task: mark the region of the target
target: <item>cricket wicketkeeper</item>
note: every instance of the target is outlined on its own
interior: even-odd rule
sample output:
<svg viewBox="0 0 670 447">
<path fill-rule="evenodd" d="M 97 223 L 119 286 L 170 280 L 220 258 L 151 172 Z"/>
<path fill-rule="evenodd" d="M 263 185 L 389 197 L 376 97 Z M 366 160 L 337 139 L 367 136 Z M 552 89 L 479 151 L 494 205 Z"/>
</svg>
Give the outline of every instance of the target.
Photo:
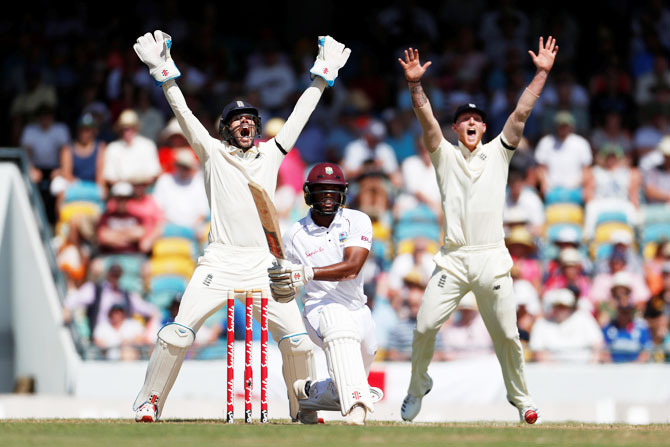
<svg viewBox="0 0 670 447">
<path fill-rule="evenodd" d="M 255 140 L 261 133 L 261 121 L 257 108 L 244 101 L 234 101 L 224 107 L 219 127 L 220 139 L 213 138 L 207 128 L 201 124 L 188 107 L 175 79 L 181 75 L 170 55 L 172 41 L 169 35 L 157 30 L 139 37 L 134 45 L 137 55 L 147 65 L 154 80 L 162 89 L 188 141 L 204 167 L 206 191 L 211 213 L 209 244 L 201 257 L 183 295 L 175 322 L 161 328 L 147 368 L 144 384 L 133 406 L 137 421 L 152 422 L 159 418 L 169 392 L 198 330 L 207 318 L 225 305 L 228 291 L 235 289 L 269 289 L 267 270 L 273 263 L 255 205 L 241 168 L 274 198 L 279 166 L 293 146 L 327 86 L 332 86 L 351 51 L 329 36 L 319 37 L 317 58 L 311 70 L 313 80 L 299 99 L 292 113 L 275 137 L 266 142 L 255 144 Z M 298 404 L 292 385 L 297 380 L 315 376 L 316 370 L 313 355 L 313 345 L 306 333 L 299 309 L 295 302 L 285 304 L 270 300 L 268 308 L 269 329 L 282 354 L 284 378 L 288 391 L 290 414 L 294 421 L 298 416 Z M 309 422 L 317 422 L 317 412 L 301 412 L 301 418 Z M 260 297 L 255 297 L 254 318 L 260 318 Z"/>
</svg>

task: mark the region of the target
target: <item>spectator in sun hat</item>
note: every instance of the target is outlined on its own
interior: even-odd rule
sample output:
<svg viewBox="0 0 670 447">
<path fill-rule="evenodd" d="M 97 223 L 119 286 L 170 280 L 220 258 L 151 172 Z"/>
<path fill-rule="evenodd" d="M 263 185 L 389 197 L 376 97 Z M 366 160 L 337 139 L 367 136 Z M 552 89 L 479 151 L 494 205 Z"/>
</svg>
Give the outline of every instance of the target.
<svg viewBox="0 0 670 447">
<path fill-rule="evenodd" d="M 505 243 L 509 251 L 514 263 L 518 268 L 520 273 L 519 277 L 528 281 L 539 291 L 541 286 L 543 272 L 541 262 L 538 258 L 537 253 L 537 248 L 533 237 L 526 227 L 522 226 L 515 226 L 510 230 L 505 239 Z"/>
<path fill-rule="evenodd" d="M 597 274 L 593 279 L 589 300 L 596 307 L 601 303 L 607 301 L 610 295 L 610 291 L 617 281 L 623 281 L 630 287 L 632 295 L 631 296 L 632 301 L 637 307 L 641 309 L 650 297 L 650 293 L 643 275 L 640 273 L 631 272 L 627 267 L 627 260 L 626 253 L 620 250 L 614 250 L 612 254 L 609 258 L 609 271 Z"/>
<path fill-rule="evenodd" d="M 561 288 L 572 288 L 576 293 L 580 309 L 585 302 L 584 298 L 589 296 L 591 285 L 590 279 L 584 272 L 582 265 L 583 256 L 581 252 L 575 248 L 571 247 L 566 247 L 560 251 L 558 259 L 558 269 L 548 277 L 545 283 L 545 291 Z"/>
<path fill-rule="evenodd" d="M 139 119 L 137 113 L 131 109 L 126 109 L 119 116 L 116 122 L 115 130 L 119 136 L 116 140 L 110 142 L 105 153 L 103 177 L 108 185 L 121 181 L 131 182 L 135 177 L 142 176 L 147 178 L 149 185 L 153 183 L 161 171 L 156 144 L 151 140 L 139 134 Z"/>
<path fill-rule="evenodd" d="M 545 315 L 537 319 L 530 334 L 530 342 L 529 346 L 537 361 L 552 362 L 564 362 L 595 363 L 600 360 L 604 341 L 602 331 L 596 320 L 591 313 L 578 309 L 574 293 L 565 287 L 548 291 L 543 296 Z"/>
<path fill-rule="evenodd" d="M 623 254 L 626 264 L 626 270 L 630 271 L 636 274 L 641 274 L 643 271 L 643 260 L 634 243 L 634 239 L 632 234 L 625 230 L 612 231 L 608 243 L 611 247 L 611 253 L 618 252 Z M 610 266 L 609 257 L 604 257 L 596 262 L 595 271 L 596 274 L 610 272 Z"/>
<path fill-rule="evenodd" d="M 575 120 L 572 114 L 566 111 L 560 111 L 555 115 L 556 133 L 546 135 L 539 140 L 535 150 L 535 157 L 538 164 L 538 173 L 540 177 L 541 190 L 545 195 L 554 188 L 561 187 L 569 189 L 575 189 L 584 187 L 585 169 L 591 165 L 593 160 L 591 148 L 587 139 L 578 134 L 574 133 Z"/>
<path fill-rule="evenodd" d="M 666 204 L 670 203 L 670 135 L 666 135 L 661 140 L 656 149 L 659 154 L 659 162 L 654 166 L 644 172 L 644 192 L 648 204 Z"/>
<path fill-rule="evenodd" d="M 608 350 L 606 357 L 614 363 L 631 362 L 647 362 L 650 358 L 650 352 L 653 346 L 649 327 L 645 320 L 639 316 L 631 296 L 631 287 L 626 284 L 625 275 L 619 275 L 612 289 L 612 303 L 613 307 L 611 320 L 602 328 Z"/>
<path fill-rule="evenodd" d="M 191 228 L 198 232 L 209 214 L 209 206 L 204 186 L 204 181 L 199 162 L 194 153 L 188 148 L 181 148 L 176 151 L 174 166 L 175 170 L 171 173 L 163 173 L 158 179 L 153 191 L 153 197 L 160 208 L 164 211 L 167 222 L 174 224 Z"/>
</svg>

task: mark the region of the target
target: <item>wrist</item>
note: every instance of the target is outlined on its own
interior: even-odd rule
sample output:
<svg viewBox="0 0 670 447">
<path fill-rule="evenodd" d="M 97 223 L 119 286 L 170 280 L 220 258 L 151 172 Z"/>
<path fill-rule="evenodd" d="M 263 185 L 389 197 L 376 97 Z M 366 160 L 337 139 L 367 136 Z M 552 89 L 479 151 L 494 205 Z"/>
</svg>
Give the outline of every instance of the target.
<svg viewBox="0 0 670 447">
<path fill-rule="evenodd" d="M 421 82 L 420 79 L 416 80 L 410 80 L 406 78 L 406 81 L 411 84 L 417 84 Z"/>
<path fill-rule="evenodd" d="M 304 271 L 304 275 L 305 283 L 312 280 L 314 277 L 314 271 L 313 267 L 306 265 L 305 264 L 303 269 Z"/>
</svg>

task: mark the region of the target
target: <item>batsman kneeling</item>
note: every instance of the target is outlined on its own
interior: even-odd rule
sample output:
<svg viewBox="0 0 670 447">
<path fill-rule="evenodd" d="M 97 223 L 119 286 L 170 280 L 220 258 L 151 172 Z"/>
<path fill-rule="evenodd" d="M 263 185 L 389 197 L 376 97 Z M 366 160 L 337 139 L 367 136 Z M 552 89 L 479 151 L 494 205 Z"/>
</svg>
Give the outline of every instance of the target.
<svg viewBox="0 0 670 447">
<path fill-rule="evenodd" d="M 268 269 L 272 294 L 275 300 L 285 302 L 293 300 L 300 287 L 305 288 L 303 318 L 310 339 L 325 351 L 330 379 L 315 381 L 314 377 L 295 381 L 293 387 L 298 399 L 301 412 L 320 410 L 340 411 L 349 424 L 364 425 L 368 412 L 374 411 L 374 403 L 382 398 L 382 390 L 369 387 L 367 378 L 377 350 L 374 322 L 363 291 L 363 278 L 359 274 L 370 251 L 372 239 L 372 226 L 370 218 L 362 212 L 344 208 L 348 184 L 339 166 L 329 163 L 319 163 L 312 168 L 303 187 L 305 202 L 311 208 L 307 216 L 296 222 L 284 236 L 286 258 Z"/>
</svg>

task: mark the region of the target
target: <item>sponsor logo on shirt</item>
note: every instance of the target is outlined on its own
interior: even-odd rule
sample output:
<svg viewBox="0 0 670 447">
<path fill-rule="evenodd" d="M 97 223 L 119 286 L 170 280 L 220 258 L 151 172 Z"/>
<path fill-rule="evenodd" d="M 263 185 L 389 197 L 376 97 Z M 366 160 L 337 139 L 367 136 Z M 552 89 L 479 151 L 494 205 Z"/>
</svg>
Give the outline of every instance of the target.
<svg viewBox="0 0 670 447">
<path fill-rule="evenodd" d="M 306 257 L 309 257 L 316 254 L 324 251 L 324 247 L 320 247 L 314 250 L 315 251 L 307 252 L 305 253 Z"/>
<path fill-rule="evenodd" d="M 352 392 L 352 396 L 355 400 L 359 400 L 361 396 L 360 392 L 356 390 Z"/>
<path fill-rule="evenodd" d="M 361 235 L 361 239 L 362 241 L 370 243 L 371 242 L 369 238 L 367 236 L 363 235 L 362 237 Z"/>
<path fill-rule="evenodd" d="M 482 151 L 479 155 L 479 158 L 483 160 L 485 160 L 487 157 L 488 156 L 484 153 Z"/>
<path fill-rule="evenodd" d="M 339 235 L 339 240 L 340 242 L 344 242 L 347 238 L 348 237 L 348 233 L 346 232 L 341 232 Z"/>
</svg>

